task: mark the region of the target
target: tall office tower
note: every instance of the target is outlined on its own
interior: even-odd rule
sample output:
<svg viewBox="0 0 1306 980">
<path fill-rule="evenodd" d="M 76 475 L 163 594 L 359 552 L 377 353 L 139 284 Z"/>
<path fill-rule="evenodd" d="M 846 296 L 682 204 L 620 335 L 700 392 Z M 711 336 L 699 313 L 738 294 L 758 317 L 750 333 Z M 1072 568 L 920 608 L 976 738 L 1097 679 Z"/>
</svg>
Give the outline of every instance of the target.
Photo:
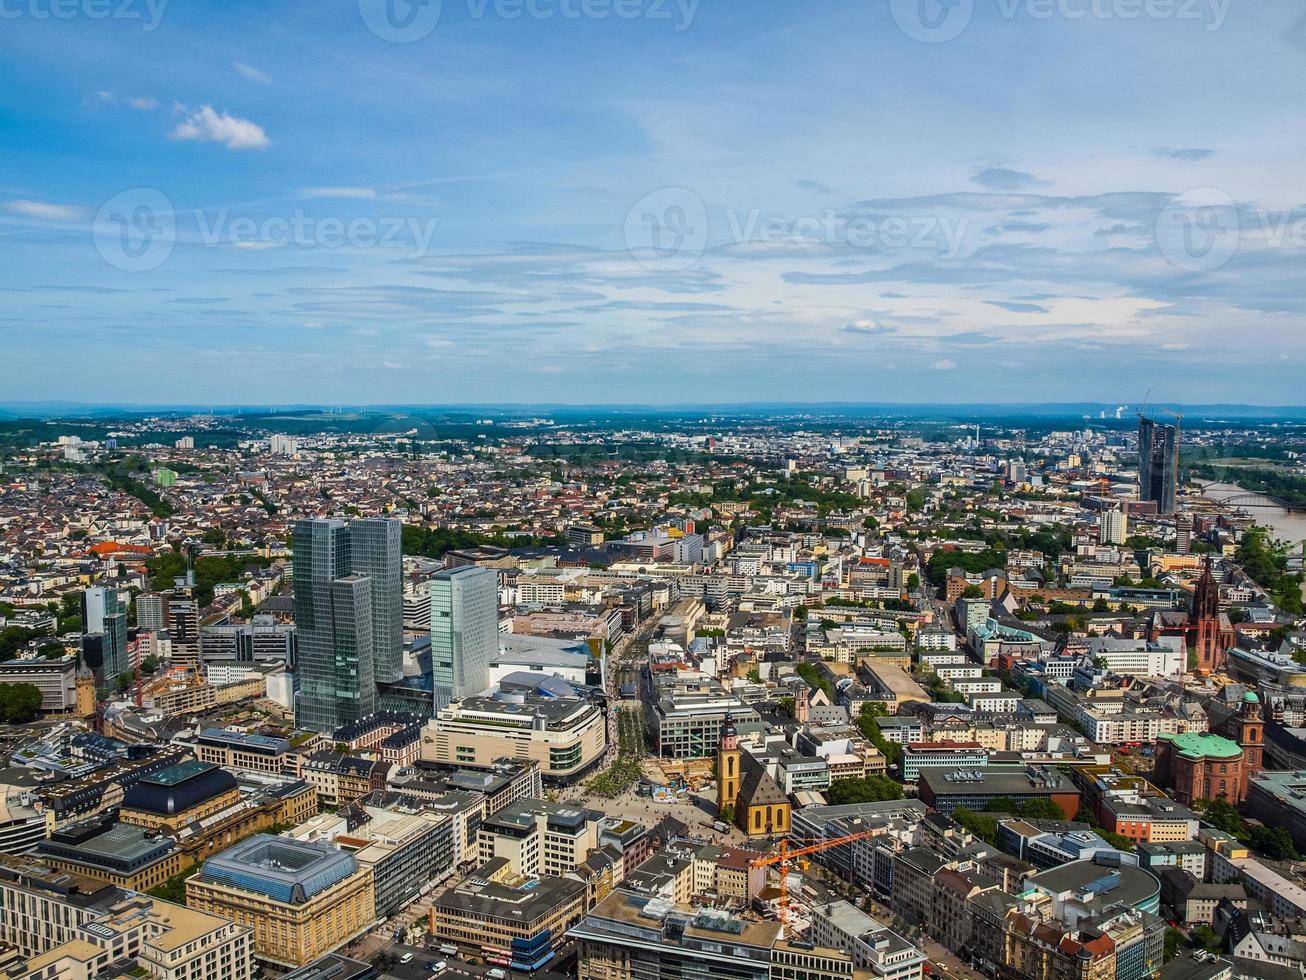
<svg viewBox="0 0 1306 980">
<path fill-rule="evenodd" d="M 1119 507 L 1101 513 L 1099 519 L 1099 543 L 1106 545 L 1119 545 L 1124 544 L 1128 537 L 1128 521 L 1127 516 Z"/>
<path fill-rule="evenodd" d="M 1176 520 L 1176 552 L 1183 554 L 1191 553 L 1192 542 L 1194 531 L 1194 521 L 1192 515 L 1184 515 Z"/>
<path fill-rule="evenodd" d="M 198 606 L 189 589 L 176 589 L 168 597 L 168 628 L 171 640 L 171 663 L 174 668 L 181 668 L 197 673 L 200 665 L 200 633 L 199 624 L 200 616 Z"/>
<path fill-rule="evenodd" d="M 300 692 L 297 704 L 297 723 L 306 728 L 325 732 L 373 713 L 377 709 L 377 684 L 402 678 L 402 601 L 400 523 L 383 520 L 298 520 L 293 533 L 294 609 L 299 648 L 298 661 Z"/>
<path fill-rule="evenodd" d="M 403 678 L 403 598 L 401 525 L 399 521 L 379 519 L 360 519 L 349 522 L 351 570 L 354 574 L 369 576 L 371 582 L 372 652 L 374 676 L 377 683 L 393 683 Z"/>
<path fill-rule="evenodd" d="M 489 687 L 489 666 L 498 649 L 498 600 L 497 575 L 493 570 L 478 566 L 468 565 L 441 571 L 431 579 L 431 643 L 434 680 L 434 704 L 437 711 L 453 700 L 483 691 Z"/>
<path fill-rule="evenodd" d="M 135 596 L 137 625 L 140 629 L 155 632 L 169 629 L 169 596 L 163 593 L 143 592 Z"/>
<path fill-rule="evenodd" d="M 1140 500 L 1156 502 L 1158 514 L 1169 515 L 1175 512 L 1177 494 L 1177 479 L 1179 464 L 1179 431 L 1177 426 L 1168 425 L 1140 416 L 1139 427 L 1139 476 Z"/>
<path fill-rule="evenodd" d="M 101 587 L 91 587 L 84 591 L 81 598 L 81 609 L 83 625 L 82 649 L 83 661 L 93 672 L 99 685 L 112 684 L 120 675 L 131 667 L 128 656 L 128 633 L 125 597 L 119 590 Z"/>
</svg>

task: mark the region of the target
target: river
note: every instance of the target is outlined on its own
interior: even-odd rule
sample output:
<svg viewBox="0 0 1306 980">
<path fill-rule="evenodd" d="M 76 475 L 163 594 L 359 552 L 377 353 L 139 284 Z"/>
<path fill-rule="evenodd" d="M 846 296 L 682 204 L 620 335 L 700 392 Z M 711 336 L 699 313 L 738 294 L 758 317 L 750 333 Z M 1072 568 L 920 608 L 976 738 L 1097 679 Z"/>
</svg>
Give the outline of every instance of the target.
<svg viewBox="0 0 1306 980">
<path fill-rule="evenodd" d="M 1297 545 L 1306 540 L 1306 512 L 1290 512 L 1267 496 L 1249 491 L 1234 484 L 1220 483 L 1210 483 L 1203 486 L 1203 496 L 1213 501 L 1238 493 L 1243 499 L 1230 506 L 1235 507 L 1250 503 L 1264 506 L 1249 507 L 1247 513 L 1259 524 L 1269 529 L 1273 537 Z"/>
</svg>

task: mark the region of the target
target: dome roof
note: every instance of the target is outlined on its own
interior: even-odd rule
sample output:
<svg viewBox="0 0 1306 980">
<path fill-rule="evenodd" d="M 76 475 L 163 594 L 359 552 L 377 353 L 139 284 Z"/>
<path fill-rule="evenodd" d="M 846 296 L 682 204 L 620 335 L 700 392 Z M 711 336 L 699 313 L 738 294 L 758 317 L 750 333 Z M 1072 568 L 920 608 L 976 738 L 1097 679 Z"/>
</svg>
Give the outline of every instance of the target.
<svg viewBox="0 0 1306 980">
<path fill-rule="evenodd" d="M 1249 703 L 1259 703 L 1259 697 L 1254 691 L 1248 690 L 1243 696 L 1242 701 Z"/>
</svg>

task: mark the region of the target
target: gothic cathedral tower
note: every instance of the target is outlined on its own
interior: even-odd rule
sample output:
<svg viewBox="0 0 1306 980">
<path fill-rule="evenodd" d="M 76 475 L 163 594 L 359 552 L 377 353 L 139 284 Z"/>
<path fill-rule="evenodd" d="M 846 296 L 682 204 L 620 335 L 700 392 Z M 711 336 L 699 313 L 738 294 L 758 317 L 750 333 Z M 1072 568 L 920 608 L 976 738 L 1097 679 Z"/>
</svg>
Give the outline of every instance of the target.
<svg viewBox="0 0 1306 980">
<path fill-rule="evenodd" d="M 1221 635 L 1219 588 L 1212 574 L 1210 558 L 1206 558 L 1203 567 L 1203 571 L 1195 590 L 1191 618 L 1194 625 L 1197 670 L 1200 675 L 1205 676 L 1223 669 L 1225 656 Z"/>
</svg>

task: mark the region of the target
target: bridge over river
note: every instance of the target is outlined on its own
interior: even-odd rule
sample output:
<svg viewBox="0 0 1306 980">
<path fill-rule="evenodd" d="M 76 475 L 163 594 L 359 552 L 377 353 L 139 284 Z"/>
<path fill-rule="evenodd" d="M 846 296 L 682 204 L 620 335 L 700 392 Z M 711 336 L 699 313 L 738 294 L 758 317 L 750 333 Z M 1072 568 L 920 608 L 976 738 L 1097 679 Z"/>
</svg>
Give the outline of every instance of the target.
<svg viewBox="0 0 1306 980">
<path fill-rule="evenodd" d="M 1290 508 L 1267 496 L 1233 484 L 1219 483 L 1203 484 L 1203 497 L 1211 503 L 1232 509 L 1245 510 L 1257 523 L 1266 527 L 1272 536 L 1295 545 L 1306 540 L 1306 510 Z"/>
</svg>

